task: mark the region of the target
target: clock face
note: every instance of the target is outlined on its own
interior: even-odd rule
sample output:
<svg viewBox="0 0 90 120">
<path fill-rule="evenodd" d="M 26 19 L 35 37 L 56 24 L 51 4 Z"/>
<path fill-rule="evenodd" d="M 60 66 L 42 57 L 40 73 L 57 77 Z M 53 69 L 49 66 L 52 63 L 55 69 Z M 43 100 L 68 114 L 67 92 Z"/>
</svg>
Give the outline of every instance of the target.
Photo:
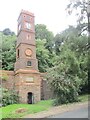
<svg viewBox="0 0 90 120">
<path fill-rule="evenodd" d="M 32 54 L 32 50 L 28 48 L 29 49 L 26 49 L 25 53 L 27 56 L 31 56 Z"/>
<path fill-rule="evenodd" d="M 27 29 L 31 29 L 31 24 L 27 22 L 25 24 Z"/>
</svg>

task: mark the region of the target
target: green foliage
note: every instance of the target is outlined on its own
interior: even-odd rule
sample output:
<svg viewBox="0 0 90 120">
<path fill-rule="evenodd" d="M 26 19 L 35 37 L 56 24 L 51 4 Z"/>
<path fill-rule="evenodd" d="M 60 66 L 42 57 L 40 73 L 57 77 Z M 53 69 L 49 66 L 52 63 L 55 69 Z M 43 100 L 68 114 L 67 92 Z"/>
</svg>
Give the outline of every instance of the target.
<svg viewBox="0 0 90 120">
<path fill-rule="evenodd" d="M 74 38 L 76 38 L 78 36 L 79 32 L 80 31 L 76 28 L 72 26 L 68 26 L 70 27 L 66 29 L 60 33 L 56 34 L 55 38 L 54 36 L 54 40 L 55 48 L 54 46 L 55 52 L 58 56 L 59 55 L 61 51 L 62 45 L 63 47 L 64 41 L 66 43 L 67 41 L 67 44 L 72 44 L 70 43 L 72 39 L 73 42 Z M 75 41 L 74 40 L 74 42 L 75 42 Z M 65 45 L 66 45 L 66 44 L 65 43 Z M 74 47 L 74 44 L 73 45 Z"/>
<path fill-rule="evenodd" d="M 53 89 L 57 99 L 56 98 L 55 104 L 67 103 L 69 102 L 78 101 L 78 94 L 87 93 L 88 89 L 88 82 L 87 73 L 89 64 L 88 59 L 88 40 L 86 35 L 85 34 L 81 35 L 80 34 L 81 31 L 80 26 L 75 27 L 71 26 L 67 29 L 58 34 L 54 37 L 53 38 L 53 34 L 49 31 L 47 29 L 45 25 L 37 25 L 35 26 L 36 32 L 36 52 L 39 65 L 39 68 L 40 72 L 47 72 L 47 77 L 52 89 Z M 15 48 L 16 36 L 14 35 L 10 36 L 12 35 L 6 36 L 7 35 L 0 34 L 0 36 L 2 35 L 3 40 L 2 45 L 2 65 L 3 69 L 8 70 L 12 70 L 14 69 L 15 57 Z"/>
<path fill-rule="evenodd" d="M 16 55 L 15 50 L 16 36 L 15 35 L 11 36 L 12 35 L 8 36 L 2 34 L 2 69 L 7 70 L 14 70 L 15 57 Z"/>
<path fill-rule="evenodd" d="M 88 101 L 89 96 L 90 96 L 89 94 L 84 94 L 79 96 L 79 101 L 83 102 Z"/>
<path fill-rule="evenodd" d="M 36 46 L 37 56 L 39 67 L 40 72 L 46 72 L 47 69 L 52 66 L 52 62 L 50 56 L 50 54 L 49 50 L 45 48 L 46 40 L 45 39 L 43 40 L 37 39 L 36 42 Z"/>
<path fill-rule="evenodd" d="M 36 33 L 35 38 L 37 39 L 41 39 L 42 40 L 46 39 L 46 42 L 45 47 L 51 52 L 52 52 L 53 42 L 54 36 L 52 32 L 47 29 L 46 25 L 42 24 L 37 24 L 35 27 L 35 31 Z"/>
<path fill-rule="evenodd" d="M 56 105 L 59 104 L 71 102 L 78 101 L 78 94 L 87 93 L 88 91 L 88 80 L 87 76 L 88 70 L 87 66 L 88 58 L 88 39 L 86 35 L 78 36 L 79 31 L 77 28 L 70 26 L 70 27 L 61 33 L 56 35 L 55 38 L 55 49 L 54 47 L 55 52 L 57 55 L 53 62 L 54 63 L 54 67 L 53 67 L 47 71 L 47 73 L 46 77 L 48 80 L 48 81 L 56 96 L 56 100 L 54 104 Z"/>
<path fill-rule="evenodd" d="M 6 35 L 15 35 L 14 31 L 13 33 L 9 28 L 7 28 L 3 30 L 3 34 Z"/>
<path fill-rule="evenodd" d="M 52 33 L 49 31 L 47 29 L 45 25 L 36 25 L 36 35 L 37 41 L 36 39 L 37 49 L 37 56 L 39 64 L 39 68 L 40 72 L 46 72 L 46 69 L 49 69 L 47 68 L 52 66 L 52 64 L 51 60 L 53 56 L 50 51 L 50 49 L 48 49 L 49 47 L 48 48 L 46 47 L 50 40 L 52 42 L 53 37 L 53 33 Z M 16 41 L 16 35 L 5 35 L 2 33 L 1 32 L 0 37 L 2 37 L 2 69 L 7 70 L 14 70 L 14 64 L 16 60 L 16 48 L 15 50 L 16 44 L 15 45 Z M 42 38 L 41 40 L 38 38 Z M 7 31 L 7 29 L 4 30 Z M 40 32 L 41 30 L 42 32 L 42 33 Z M 51 46 L 52 48 L 52 45 Z"/>
<path fill-rule="evenodd" d="M 64 52 L 63 53 L 59 59 L 57 59 L 57 61 L 55 65 L 55 67 L 54 67 L 49 70 L 48 71 L 46 77 L 48 79 L 49 85 L 50 83 L 52 90 L 53 88 L 54 94 L 55 94 L 57 99 L 56 98 L 55 104 L 58 105 L 56 104 L 61 104 L 65 103 L 78 101 L 78 96 L 79 88 L 81 81 L 79 77 L 78 76 L 79 70 L 79 66 L 76 58 L 75 57 L 73 52 L 69 50 L 68 50 Z"/>
<path fill-rule="evenodd" d="M 41 111 L 48 110 L 48 108 L 52 107 L 53 101 L 54 100 L 44 100 L 42 101 L 41 101 L 35 104 L 14 104 L 10 105 L 0 108 L 0 109 L 2 112 L 2 118 L 20 118 L 26 115 L 34 113 L 37 113 Z M 84 96 L 79 96 L 79 100 L 82 102 L 88 101 L 88 95 L 82 95 Z M 17 112 L 19 113 L 15 112 L 20 109 L 22 109 L 27 110 L 21 113 Z M 70 104 L 69 105 L 70 107 Z M 68 108 L 68 105 L 67 106 Z"/>
<path fill-rule="evenodd" d="M 78 22 L 77 28 L 79 28 L 80 32 L 81 35 L 86 29 L 87 31 L 88 25 L 87 27 L 88 23 L 87 25 L 88 21 L 88 18 L 87 7 L 89 3 L 89 1 L 87 0 L 73 0 L 72 2 L 71 0 L 69 4 L 68 4 L 66 9 L 69 15 L 73 14 L 71 13 L 75 13 L 75 14 L 77 17 L 77 24 Z"/>
<path fill-rule="evenodd" d="M 4 88 L 3 87 L 1 91 L 0 89 L 1 92 L 2 90 L 2 102 L 1 102 L 3 106 L 8 106 L 6 105 L 14 104 L 19 102 L 19 98 L 17 94 L 14 90 L 10 91 Z"/>
<path fill-rule="evenodd" d="M 1 55 L 2 51 L 2 33 L 0 31 L 0 71 L 2 68 L 2 53 Z"/>
</svg>

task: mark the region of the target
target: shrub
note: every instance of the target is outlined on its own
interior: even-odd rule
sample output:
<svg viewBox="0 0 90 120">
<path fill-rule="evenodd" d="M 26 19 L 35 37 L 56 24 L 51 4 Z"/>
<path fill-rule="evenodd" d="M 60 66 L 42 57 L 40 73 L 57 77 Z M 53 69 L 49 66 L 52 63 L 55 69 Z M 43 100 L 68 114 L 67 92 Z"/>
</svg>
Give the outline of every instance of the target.
<svg viewBox="0 0 90 120">
<path fill-rule="evenodd" d="M 2 88 L 2 106 L 10 105 L 11 104 L 18 103 L 19 102 L 19 98 L 17 92 L 13 90 L 11 91 L 4 88 Z"/>
<path fill-rule="evenodd" d="M 68 103 L 77 102 L 78 100 L 79 84 L 79 80 L 78 77 L 74 77 L 68 76 L 64 79 L 61 79 L 62 77 L 57 80 L 58 79 L 53 80 L 51 84 L 52 88 L 55 88 L 53 89 L 54 91 L 55 96 L 56 94 L 56 98 L 53 104 L 56 105 L 63 104 L 67 103 L 66 104 Z"/>
<path fill-rule="evenodd" d="M 55 97 L 56 100 L 54 101 L 54 105 L 69 103 L 78 101 L 78 94 L 80 90 L 80 85 L 82 80 L 81 79 L 78 75 L 79 73 L 79 69 L 78 65 L 79 67 L 77 60 L 73 54 L 72 52 L 69 52 L 62 57 L 64 58 L 59 58 L 57 62 L 56 61 L 57 65 L 56 63 L 55 67 L 49 69 L 47 73 L 46 77 L 48 81 L 48 82 L 53 90 Z"/>
</svg>

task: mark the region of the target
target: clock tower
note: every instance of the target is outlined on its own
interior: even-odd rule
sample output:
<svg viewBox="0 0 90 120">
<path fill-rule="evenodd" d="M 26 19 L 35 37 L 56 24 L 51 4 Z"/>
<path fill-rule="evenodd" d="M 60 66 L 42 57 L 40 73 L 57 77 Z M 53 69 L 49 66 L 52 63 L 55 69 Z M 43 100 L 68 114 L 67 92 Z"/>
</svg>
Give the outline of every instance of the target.
<svg viewBox="0 0 90 120">
<path fill-rule="evenodd" d="M 40 101 L 40 92 L 41 84 L 40 74 L 38 70 L 38 63 L 36 57 L 36 52 L 35 35 L 35 31 L 34 18 L 34 14 L 24 10 L 22 10 L 19 16 L 18 21 L 17 36 L 16 51 L 16 55 L 15 72 L 15 87 L 19 95 L 20 101 L 20 102 L 25 103 L 34 103 L 38 101 Z"/>
<path fill-rule="evenodd" d="M 18 28 L 17 38 L 16 53 L 16 59 L 15 70 L 21 69 L 34 70 L 38 70 L 38 65 L 36 57 L 36 52 L 35 37 L 35 31 L 34 18 L 34 14 L 30 13 L 26 11 L 22 11 L 18 19 L 18 26 L 17 30 Z"/>
</svg>

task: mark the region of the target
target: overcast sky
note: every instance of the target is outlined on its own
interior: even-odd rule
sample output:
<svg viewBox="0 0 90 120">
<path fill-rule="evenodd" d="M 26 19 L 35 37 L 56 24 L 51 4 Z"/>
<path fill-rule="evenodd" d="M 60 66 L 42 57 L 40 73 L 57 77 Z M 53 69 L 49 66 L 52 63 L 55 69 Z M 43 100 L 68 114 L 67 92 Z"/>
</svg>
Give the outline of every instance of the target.
<svg viewBox="0 0 90 120">
<path fill-rule="evenodd" d="M 65 9 L 67 4 L 69 3 L 69 0 L 3 0 L 1 1 L 0 2 L 0 30 L 2 30 L 6 28 L 9 28 L 17 34 L 17 19 L 22 9 L 27 10 L 33 13 L 34 13 L 35 17 L 35 24 L 45 24 L 49 30 L 53 32 L 55 34 L 60 32 L 66 28 L 69 26 L 67 25 L 72 25 L 72 24 L 74 25 L 76 20 L 75 20 L 74 16 L 70 17 L 72 16 L 67 16 Z"/>
</svg>

